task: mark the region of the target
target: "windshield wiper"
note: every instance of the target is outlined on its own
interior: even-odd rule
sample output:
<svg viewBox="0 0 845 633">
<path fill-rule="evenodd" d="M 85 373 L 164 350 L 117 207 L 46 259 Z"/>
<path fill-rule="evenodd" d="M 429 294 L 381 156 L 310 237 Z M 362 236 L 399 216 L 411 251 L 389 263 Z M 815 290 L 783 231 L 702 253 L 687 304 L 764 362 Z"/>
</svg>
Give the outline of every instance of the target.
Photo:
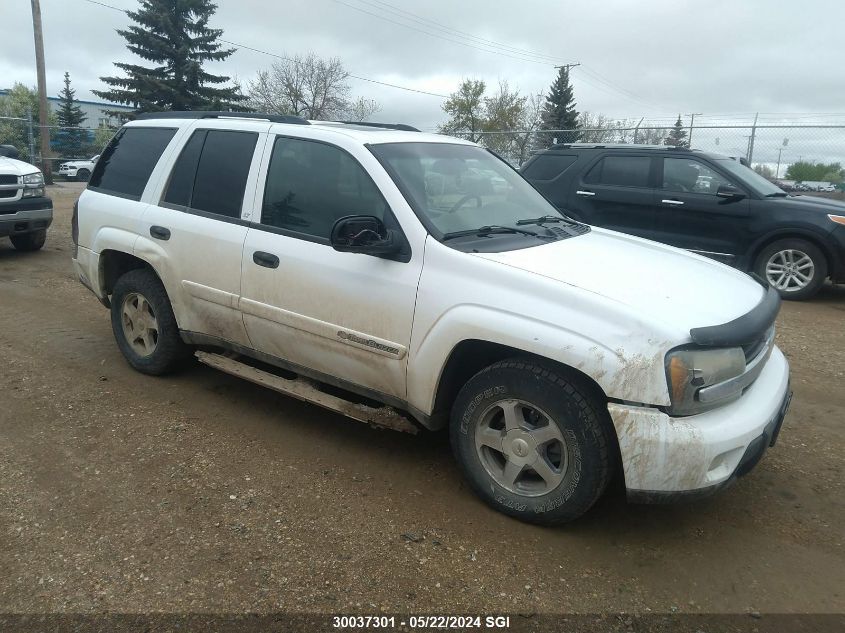
<svg viewBox="0 0 845 633">
<path fill-rule="evenodd" d="M 449 232 L 445 233 L 442 238 L 443 241 L 460 237 L 476 235 L 482 237 L 492 234 L 523 234 L 543 239 L 547 236 L 540 235 L 532 231 L 517 228 L 498 225 L 488 225 L 472 229 Z"/>
<path fill-rule="evenodd" d="M 766 197 L 787 197 L 788 195 L 787 193 L 783 192 L 772 192 L 774 193 L 767 194 Z"/>
<path fill-rule="evenodd" d="M 536 218 L 522 219 L 517 221 L 516 224 L 519 225 L 536 224 L 540 225 L 547 222 L 569 222 L 571 221 L 561 216 L 546 215 Z"/>
</svg>

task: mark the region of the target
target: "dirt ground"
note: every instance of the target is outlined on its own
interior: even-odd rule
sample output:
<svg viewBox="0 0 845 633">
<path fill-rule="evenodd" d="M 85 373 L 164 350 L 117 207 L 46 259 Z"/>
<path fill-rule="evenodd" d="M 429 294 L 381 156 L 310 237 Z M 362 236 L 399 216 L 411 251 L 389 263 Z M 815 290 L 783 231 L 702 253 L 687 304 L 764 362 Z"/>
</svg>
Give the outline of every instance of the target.
<svg viewBox="0 0 845 633">
<path fill-rule="evenodd" d="M 845 287 L 828 286 L 814 301 L 784 305 L 777 339 L 792 364 L 795 398 L 778 443 L 751 474 L 711 500 L 678 506 L 632 506 L 618 493 L 609 495 L 581 521 L 555 530 L 526 525 L 487 509 L 461 481 L 443 436 L 413 436 L 376 430 L 198 365 L 176 376 L 158 379 L 137 374 L 126 365 L 113 341 L 108 312 L 72 277 L 70 213 L 80 185 L 64 184 L 52 188 L 57 214 L 43 252 L 22 254 L 0 241 L 0 612 L 195 612 L 286 611 L 330 613 L 427 612 L 593 613 L 597 612 L 790 613 L 845 612 L 845 506 L 843 460 L 845 453 Z"/>
</svg>

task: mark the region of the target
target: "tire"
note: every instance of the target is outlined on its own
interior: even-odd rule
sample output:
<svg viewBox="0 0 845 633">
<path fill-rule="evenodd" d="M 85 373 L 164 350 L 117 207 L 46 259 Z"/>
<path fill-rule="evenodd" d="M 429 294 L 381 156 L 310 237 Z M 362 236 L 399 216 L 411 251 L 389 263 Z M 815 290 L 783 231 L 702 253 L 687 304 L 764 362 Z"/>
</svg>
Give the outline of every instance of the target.
<svg viewBox="0 0 845 633">
<path fill-rule="evenodd" d="M 16 249 L 20 251 L 35 251 L 41 249 L 45 244 L 47 232 L 45 228 L 37 231 L 11 236 L 10 237 L 11 242 Z"/>
<path fill-rule="evenodd" d="M 150 269 L 136 269 L 128 272 L 119 278 L 115 285 L 111 299 L 111 321 L 113 332 L 119 348 L 130 365 L 139 372 L 151 375 L 162 375 L 179 369 L 191 355 L 191 349 L 182 341 L 171 305 L 165 289 L 158 277 Z"/>
<path fill-rule="evenodd" d="M 77 181 L 86 182 L 90 179 L 91 173 L 88 169 L 78 169 L 76 177 Z"/>
<path fill-rule="evenodd" d="M 494 509 L 524 521 L 544 525 L 555 525 L 574 520 L 584 514 L 603 494 L 613 473 L 612 444 L 612 424 L 604 406 L 586 387 L 559 373 L 555 368 L 530 360 L 512 359 L 496 363 L 476 374 L 460 391 L 452 410 L 450 426 L 451 445 L 458 463 L 474 491 Z"/>
<path fill-rule="evenodd" d="M 777 241 L 765 247 L 757 257 L 754 269 L 757 274 L 778 290 L 784 300 L 805 300 L 815 295 L 823 284 L 828 274 L 827 260 L 821 250 L 811 242 L 796 237 Z"/>
</svg>

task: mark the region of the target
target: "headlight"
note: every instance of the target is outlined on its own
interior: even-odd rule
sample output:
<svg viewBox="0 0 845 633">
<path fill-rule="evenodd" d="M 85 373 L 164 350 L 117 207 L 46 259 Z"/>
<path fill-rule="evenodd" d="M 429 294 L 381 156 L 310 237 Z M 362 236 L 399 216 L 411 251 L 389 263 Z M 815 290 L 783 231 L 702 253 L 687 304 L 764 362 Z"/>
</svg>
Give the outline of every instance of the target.
<svg viewBox="0 0 845 633">
<path fill-rule="evenodd" d="M 705 387 L 725 381 L 743 374 L 746 368 L 745 356 L 742 348 L 725 348 L 708 350 L 680 350 L 668 353 L 666 359 L 666 373 L 672 404 L 671 409 L 673 415 L 688 415 L 700 412 L 709 407 L 699 401 L 697 397 L 699 390 Z"/>
<path fill-rule="evenodd" d="M 22 197 L 40 197 L 44 195 L 44 180 L 42 172 L 35 172 L 35 173 L 24 175 L 22 179 L 24 186 Z"/>
</svg>

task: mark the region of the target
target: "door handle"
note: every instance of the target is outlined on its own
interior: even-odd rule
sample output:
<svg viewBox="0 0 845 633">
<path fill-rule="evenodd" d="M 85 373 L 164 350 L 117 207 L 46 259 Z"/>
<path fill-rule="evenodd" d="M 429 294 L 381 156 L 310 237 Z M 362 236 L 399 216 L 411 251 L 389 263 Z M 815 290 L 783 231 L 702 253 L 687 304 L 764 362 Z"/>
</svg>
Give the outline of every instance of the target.
<svg viewBox="0 0 845 633">
<path fill-rule="evenodd" d="M 685 205 L 683 201 L 667 199 L 664 199 L 660 201 L 664 204 L 676 206 L 680 206 Z"/>
<path fill-rule="evenodd" d="M 154 238 L 166 241 L 170 238 L 171 234 L 170 230 L 164 227 L 152 225 L 149 230 L 150 235 Z"/>
<path fill-rule="evenodd" d="M 278 257 L 270 253 L 259 251 L 253 252 L 253 260 L 256 265 L 274 269 L 278 268 L 280 261 Z"/>
<path fill-rule="evenodd" d="M 596 195 L 595 192 L 584 190 L 576 190 L 576 195 L 582 196 L 586 196 L 590 197 Z"/>
</svg>

